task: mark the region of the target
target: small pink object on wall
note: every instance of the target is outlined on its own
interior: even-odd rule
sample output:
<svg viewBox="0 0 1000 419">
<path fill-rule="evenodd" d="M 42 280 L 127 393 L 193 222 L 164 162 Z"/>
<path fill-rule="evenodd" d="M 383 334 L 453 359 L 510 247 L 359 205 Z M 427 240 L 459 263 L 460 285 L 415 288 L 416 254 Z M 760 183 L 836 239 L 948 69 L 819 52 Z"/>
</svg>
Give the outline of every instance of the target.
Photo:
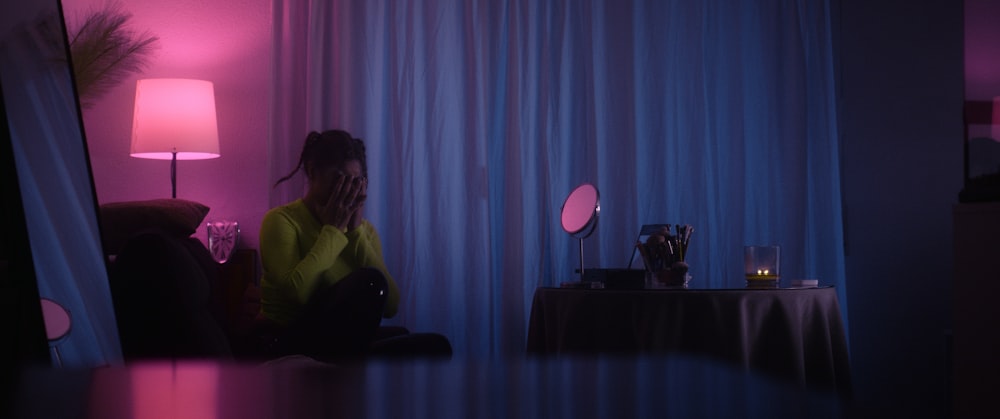
<svg viewBox="0 0 1000 419">
<path fill-rule="evenodd" d="M 994 140 L 1000 142 L 1000 96 L 998 96 L 993 98 L 992 114 L 991 125 L 991 135 Z"/>
</svg>

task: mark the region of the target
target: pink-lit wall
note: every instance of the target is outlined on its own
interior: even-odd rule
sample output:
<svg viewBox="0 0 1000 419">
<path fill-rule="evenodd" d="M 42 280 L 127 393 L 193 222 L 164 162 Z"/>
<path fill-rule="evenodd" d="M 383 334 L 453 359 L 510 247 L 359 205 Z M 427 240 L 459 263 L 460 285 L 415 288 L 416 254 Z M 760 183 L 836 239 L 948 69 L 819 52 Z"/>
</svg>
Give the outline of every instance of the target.
<svg viewBox="0 0 1000 419">
<path fill-rule="evenodd" d="M 965 90 L 966 100 L 989 100 L 996 96 L 1000 96 L 1000 23 L 1000 1 L 992 0 L 965 0 Z"/>
<path fill-rule="evenodd" d="M 270 0 L 265 0 L 119 0 L 124 10 L 132 14 L 131 27 L 137 31 L 148 31 L 159 38 L 159 47 L 147 70 L 126 80 L 83 111 L 85 129 L 99 203 L 170 198 L 170 161 L 129 158 L 132 111 L 136 80 L 144 78 L 192 78 L 213 81 L 215 89 L 221 154 L 219 159 L 177 162 L 177 197 L 200 202 L 212 208 L 206 219 L 230 219 L 238 221 L 241 227 L 240 247 L 256 248 L 260 221 L 268 206 L 267 158 L 266 148 L 270 67 Z M 104 5 L 107 0 L 63 0 L 66 21 L 80 20 L 87 11 Z M 196 234 L 203 241 L 207 241 L 203 225 Z"/>
</svg>

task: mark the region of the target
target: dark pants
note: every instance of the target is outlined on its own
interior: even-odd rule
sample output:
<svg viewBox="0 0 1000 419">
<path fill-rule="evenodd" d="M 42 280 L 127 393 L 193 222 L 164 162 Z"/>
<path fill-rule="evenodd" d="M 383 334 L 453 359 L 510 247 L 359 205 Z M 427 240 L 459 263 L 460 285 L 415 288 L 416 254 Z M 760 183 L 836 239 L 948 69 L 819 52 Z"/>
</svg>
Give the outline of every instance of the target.
<svg viewBox="0 0 1000 419">
<path fill-rule="evenodd" d="M 290 323 L 278 339 L 278 353 L 283 354 L 302 354 L 321 360 L 336 360 L 340 361 L 362 358 L 368 351 L 379 327 L 388 291 L 387 281 L 381 272 L 373 268 L 361 268 L 331 286 L 317 290 L 308 302 L 298 318 Z"/>
<path fill-rule="evenodd" d="M 364 268 L 356 271 L 329 287 L 319 290 L 309 301 L 298 319 L 292 322 L 279 337 L 277 344 L 278 355 L 303 354 L 322 361 L 351 362 L 373 357 L 398 359 L 403 358 L 450 358 L 452 354 L 450 342 L 442 335 L 434 333 L 410 333 L 406 328 L 397 326 L 380 327 L 380 323 L 388 291 L 387 281 L 381 272 L 373 268 Z"/>
</svg>

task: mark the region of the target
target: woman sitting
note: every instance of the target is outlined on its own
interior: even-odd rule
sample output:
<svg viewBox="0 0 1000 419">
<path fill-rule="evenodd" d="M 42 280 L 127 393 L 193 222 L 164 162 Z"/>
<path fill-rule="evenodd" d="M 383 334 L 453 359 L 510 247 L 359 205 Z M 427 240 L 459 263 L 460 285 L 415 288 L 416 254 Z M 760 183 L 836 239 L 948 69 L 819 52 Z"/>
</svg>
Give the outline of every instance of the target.
<svg viewBox="0 0 1000 419">
<path fill-rule="evenodd" d="M 395 316 L 400 300 L 399 288 L 385 266 L 379 237 L 374 226 L 361 216 L 367 197 L 367 167 L 364 142 L 341 129 L 308 134 L 298 165 L 291 173 L 278 181 L 276 185 L 291 178 L 301 169 L 308 179 L 308 189 L 304 197 L 270 210 L 263 219 L 260 236 L 263 277 L 261 283 L 261 310 L 264 317 L 281 328 L 276 349 L 280 354 L 303 354 L 322 360 L 352 360 L 377 355 L 451 355 L 451 348 L 446 338 L 436 334 L 410 334 L 403 328 L 380 328 L 381 319 Z"/>
</svg>

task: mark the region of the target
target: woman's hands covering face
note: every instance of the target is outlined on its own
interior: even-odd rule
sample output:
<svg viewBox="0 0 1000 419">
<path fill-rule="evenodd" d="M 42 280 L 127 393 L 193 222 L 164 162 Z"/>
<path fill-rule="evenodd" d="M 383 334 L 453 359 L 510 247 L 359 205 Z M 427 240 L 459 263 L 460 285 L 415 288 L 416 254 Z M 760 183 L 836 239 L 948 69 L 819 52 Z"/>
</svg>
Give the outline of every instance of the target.
<svg viewBox="0 0 1000 419">
<path fill-rule="evenodd" d="M 339 228 L 343 230 L 349 230 L 357 227 L 361 222 L 361 211 L 367 196 L 367 180 L 361 177 L 356 177 L 341 173 L 337 173 L 332 181 L 329 195 L 326 201 L 319 209 L 319 215 L 322 222 Z"/>
<path fill-rule="evenodd" d="M 354 202 L 355 208 L 351 216 L 347 227 L 348 231 L 355 229 L 362 223 L 362 215 L 365 203 L 367 199 L 367 189 L 368 183 L 367 178 L 355 178 L 359 184 L 359 190 Z"/>
</svg>

